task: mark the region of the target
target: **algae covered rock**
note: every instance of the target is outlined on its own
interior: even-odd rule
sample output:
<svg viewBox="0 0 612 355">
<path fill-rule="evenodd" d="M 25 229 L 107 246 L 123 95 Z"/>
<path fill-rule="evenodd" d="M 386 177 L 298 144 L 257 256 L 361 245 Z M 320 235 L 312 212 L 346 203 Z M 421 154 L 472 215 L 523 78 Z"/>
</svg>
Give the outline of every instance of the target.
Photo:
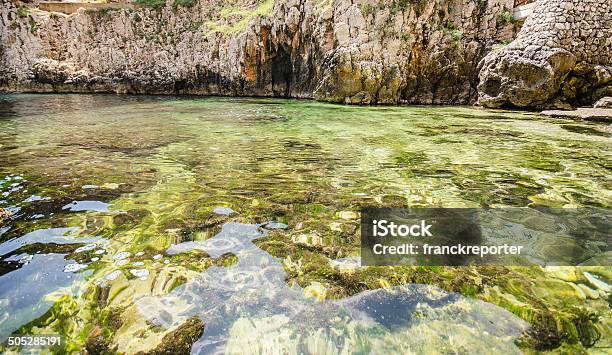
<svg viewBox="0 0 612 355">
<path fill-rule="evenodd" d="M 205 326 L 201 319 L 193 317 L 187 320 L 173 331 L 165 335 L 160 343 L 156 348 L 149 352 L 146 353 L 151 354 L 160 355 L 167 354 L 185 354 L 190 353 L 192 345 L 194 344 L 203 333 Z"/>
</svg>

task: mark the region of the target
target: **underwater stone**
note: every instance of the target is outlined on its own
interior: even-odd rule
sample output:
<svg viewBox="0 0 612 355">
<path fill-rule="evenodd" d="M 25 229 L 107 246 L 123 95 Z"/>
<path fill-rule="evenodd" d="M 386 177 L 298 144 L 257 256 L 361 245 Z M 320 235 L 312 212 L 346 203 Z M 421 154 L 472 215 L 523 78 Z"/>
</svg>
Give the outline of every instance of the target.
<svg viewBox="0 0 612 355">
<path fill-rule="evenodd" d="M 50 200 L 50 198 L 48 197 L 44 197 L 36 195 L 32 195 L 23 201 L 24 202 L 28 202 L 26 203 L 33 202 L 46 200 Z"/>
<path fill-rule="evenodd" d="M 127 264 L 128 262 L 128 260 L 124 260 L 126 259 L 122 260 L 119 260 L 115 262 L 115 265 L 121 267 L 119 266 L 123 266 Z"/>
<path fill-rule="evenodd" d="M 361 267 L 361 260 L 359 257 L 353 256 L 349 257 L 333 260 L 330 261 L 330 265 L 335 268 L 341 271 L 352 271 L 357 269 Z"/>
<path fill-rule="evenodd" d="M 359 216 L 356 212 L 350 211 L 342 211 L 337 214 L 339 218 L 347 220 L 350 220 L 359 218 Z"/>
<path fill-rule="evenodd" d="M 577 286 L 581 289 L 588 299 L 598 299 L 599 297 L 599 293 L 595 290 L 594 290 L 587 286 L 583 284 L 578 284 Z"/>
<path fill-rule="evenodd" d="M 105 278 L 106 280 L 111 281 L 115 280 L 121 273 L 121 271 L 120 270 L 116 270 L 106 275 Z"/>
<path fill-rule="evenodd" d="M 579 278 L 574 267 L 556 266 L 548 266 L 544 268 L 544 271 L 552 277 L 565 281 L 570 282 L 575 282 L 579 280 Z"/>
<path fill-rule="evenodd" d="M 213 210 L 214 213 L 219 215 L 228 216 L 235 213 L 236 212 L 232 209 L 228 207 L 215 207 Z"/>
<path fill-rule="evenodd" d="M 591 274 L 587 272 L 583 272 L 585 277 L 589 282 L 589 283 L 597 289 L 601 290 L 609 294 L 611 290 L 611 286 L 600 280 L 594 275 Z"/>
<path fill-rule="evenodd" d="M 273 222 L 269 222 L 264 225 L 264 228 L 269 229 L 273 229 L 271 230 L 278 229 L 285 229 L 289 226 L 283 223 L 272 221 Z"/>
<path fill-rule="evenodd" d="M 130 256 L 132 254 L 129 252 L 120 252 L 116 254 L 113 257 L 114 260 L 121 260 L 126 258 Z"/>
<path fill-rule="evenodd" d="M 304 289 L 304 293 L 308 296 L 312 297 L 320 301 L 325 299 L 326 297 L 327 289 L 321 283 L 317 282 L 312 282 L 311 284 Z"/>
<path fill-rule="evenodd" d="M 149 270 L 145 269 L 133 269 L 129 271 L 132 275 L 142 280 L 146 280 L 149 275 Z"/>
<path fill-rule="evenodd" d="M 71 264 L 67 264 L 64 268 L 63 272 L 66 273 L 73 273 L 86 268 L 87 266 L 86 264 L 72 263 Z"/>
<path fill-rule="evenodd" d="M 75 253 L 79 253 L 92 250 L 96 248 L 97 246 L 97 244 L 93 243 L 91 244 L 90 244 L 80 247 L 75 250 Z"/>
</svg>

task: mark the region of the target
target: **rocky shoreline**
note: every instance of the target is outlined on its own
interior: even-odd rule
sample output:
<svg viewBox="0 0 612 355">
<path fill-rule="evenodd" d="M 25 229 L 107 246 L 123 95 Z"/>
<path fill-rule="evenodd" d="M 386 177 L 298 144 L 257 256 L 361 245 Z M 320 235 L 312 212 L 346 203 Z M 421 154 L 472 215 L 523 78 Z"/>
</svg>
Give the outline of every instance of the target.
<svg viewBox="0 0 612 355">
<path fill-rule="evenodd" d="M 71 15 L 40 10 L 37 3 L 3 0 L 0 21 L 0 92 L 50 92 L 257 96 L 303 98 L 350 104 L 480 104 L 489 107 L 508 107 L 534 109 L 589 105 L 612 92 L 611 40 L 612 28 L 610 5 L 605 0 L 569 0 L 539 1 L 522 29 L 512 14 L 515 0 L 474 1 L 470 0 L 436 1 L 405 0 L 365 1 L 335 0 L 257 0 L 220 3 L 206 0 L 153 2 L 144 0 L 138 7 L 79 10 Z"/>
</svg>

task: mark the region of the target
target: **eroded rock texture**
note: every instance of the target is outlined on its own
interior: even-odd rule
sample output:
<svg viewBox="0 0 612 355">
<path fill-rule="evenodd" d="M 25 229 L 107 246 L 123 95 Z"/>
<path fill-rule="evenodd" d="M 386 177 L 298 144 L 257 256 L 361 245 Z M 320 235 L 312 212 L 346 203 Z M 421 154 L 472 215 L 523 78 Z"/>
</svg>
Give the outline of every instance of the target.
<svg viewBox="0 0 612 355">
<path fill-rule="evenodd" d="M 504 106 L 527 107 L 541 107 L 591 104 L 599 99 L 612 93 L 612 3 L 608 0 L 538 0 L 534 12 L 528 19 L 518 35 L 516 40 L 503 49 L 491 52 L 483 61 L 483 67 L 480 73 L 479 102 L 485 106 L 496 107 Z"/>
<path fill-rule="evenodd" d="M 23 3 L 12 0 L 3 0 L 0 22 L 0 88 L 4 90 L 72 92 L 116 92 L 121 93 L 249 95 L 287 97 L 314 97 L 323 101 L 354 103 L 435 103 L 464 104 L 475 102 L 477 97 L 478 63 L 496 44 L 512 39 L 515 25 L 504 16 L 513 8 L 513 0 L 380 0 L 240 0 L 229 1 L 197 0 L 167 1 L 165 5 L 155 8 L 86 11 L 82 10 L 69 16 L 25 8 Z"/>
</svg>

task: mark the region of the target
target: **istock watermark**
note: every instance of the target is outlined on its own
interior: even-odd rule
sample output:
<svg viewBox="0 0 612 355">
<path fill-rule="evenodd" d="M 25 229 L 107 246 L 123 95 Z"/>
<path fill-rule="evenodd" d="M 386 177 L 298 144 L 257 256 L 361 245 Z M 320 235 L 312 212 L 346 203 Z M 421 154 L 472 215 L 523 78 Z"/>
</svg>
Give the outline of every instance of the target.
<svg viewBox="0 0 612 355">
<path fill-rule="evenodd" d="M 612 215 L 609 209 L 543 209 L 521 208 L 485 209 L 456 209 L 434 208 L 412 209 L 370 208 L 361 211 L 361 252 L 363 265 L 447 265 L 451 266 L 481 264 L 520 265 L 610 265 Z"/>
</svg>

